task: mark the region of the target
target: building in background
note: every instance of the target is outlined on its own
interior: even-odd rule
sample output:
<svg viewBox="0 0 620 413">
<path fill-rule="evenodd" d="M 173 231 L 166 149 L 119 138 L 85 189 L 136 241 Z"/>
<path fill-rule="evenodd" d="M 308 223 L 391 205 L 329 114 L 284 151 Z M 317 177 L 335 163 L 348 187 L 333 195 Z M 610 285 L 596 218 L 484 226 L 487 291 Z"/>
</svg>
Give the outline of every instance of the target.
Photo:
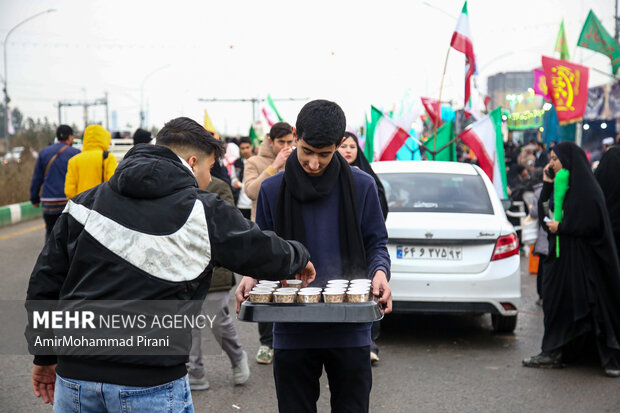
<svg viewBox="0 0 620 413">
<path fill-rule="evenodd" d="M 533 71 L 515 71 L 498 73 L 489 77 L 487 81 L 487 93 L 490 98 L 489 111 L 501 106 L 504 110 L 508 126 L 508 137 L 518 144 L 526 143 L 533 139 L 538 140 L 542 139 L 541 135 L 544 130 L 544 117 L 546 110 L 550 109 L 550 105 L 544 105 L 544 99 L 540 96 L 536 95 L 533 88 L 534 82 L 534 76 Z"/>
</svg>

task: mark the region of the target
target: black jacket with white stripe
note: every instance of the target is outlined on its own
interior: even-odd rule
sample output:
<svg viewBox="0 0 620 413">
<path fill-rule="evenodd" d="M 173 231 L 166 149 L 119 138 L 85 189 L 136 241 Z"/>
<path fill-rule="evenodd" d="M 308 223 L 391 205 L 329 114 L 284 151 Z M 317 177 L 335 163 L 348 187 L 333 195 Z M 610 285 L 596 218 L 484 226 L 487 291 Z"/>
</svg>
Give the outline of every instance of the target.
<svg viewBox="0 0 620 413">
<path fill-rule="evenodd" d="M 238 210 L 215 195 L 199 189 L 191 170 L 168 148 L 155 145 L 138 145 L 129 151 L 110 181 L 78 195 L 69 202 L 41 253 L 30 278 L 26 307 L 31 310 L 35 300 L 203 300 L 208 290 L 214 266 L 222 266 L 241 274 L 275 280 L 289 278 L 303 269 L 310 257 L 303 244 L 283 240 L 271 232 L 263 232 L 252 222 L 243 218 Z M 35 356 L 34 364 L 45 365 L 57 363 L 57 373 L 64 378 L 138 386 L 151 386 L 172 381 L 185 375 L 186 356 L 111 355 L 82 357 L 63 355 Z M 31 350 L 34 331 L 28 327 L 26 334 Z"/>
</svg>

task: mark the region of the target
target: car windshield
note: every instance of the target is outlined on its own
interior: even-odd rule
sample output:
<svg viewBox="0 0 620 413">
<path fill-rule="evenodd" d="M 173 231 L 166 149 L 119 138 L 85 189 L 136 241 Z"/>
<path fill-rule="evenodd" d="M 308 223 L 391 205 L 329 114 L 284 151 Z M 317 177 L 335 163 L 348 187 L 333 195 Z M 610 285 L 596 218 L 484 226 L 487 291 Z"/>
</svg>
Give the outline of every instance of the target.
<svg viewBox="0 0 620 413">
<path fill-rule="evenodd" d="M 493 208 L 485 185 L 481 177 L 477 175 L 469 175 L 438 173 L 383 173 L 378 175 L 384 185 L 390 212 L 436 212 L 459 213 L 493 214 Z"/>
</svg>

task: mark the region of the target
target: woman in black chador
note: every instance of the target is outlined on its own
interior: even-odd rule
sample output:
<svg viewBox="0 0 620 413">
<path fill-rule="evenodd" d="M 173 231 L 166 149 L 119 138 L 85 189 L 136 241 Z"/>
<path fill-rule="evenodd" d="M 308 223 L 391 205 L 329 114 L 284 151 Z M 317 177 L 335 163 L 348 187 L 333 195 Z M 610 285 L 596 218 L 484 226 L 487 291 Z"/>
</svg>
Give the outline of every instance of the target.
<svg viewBox="0 0 620 413">
<path fill-rule="evenodd" d="M 552 148 L 549 165 L 545 169 L 544 183 L 539 202 L 540 219 L 544 219 L 545 203 L 551 199 L 549 209 L 553 210 L 552 220 L 541 223 L 549 231 L 549 270 L 543 280 L 544 333 L 541 354 L 522 360 L 525 367 L 545 367 L 558 368 L 583 353 L 589 338 L 593 337 L 602 364 L 609 377 L 620 377 L 620 268 L 610 220 L 603 193 L 590 169 L 586 156 L 580 148 L 571 142 L 564 142 Z M 556 177 L 550 178 L 547 171 L 553 169 Z"/>
<path fill-rule="evenodd" d="M 613 232 L 619 257 L 620 257 L 620 147 L 614 146 L 607 151 L 603 156 L 595 173 L 596 178 L 599 183 L 604 195 L 611 222 L 612 232 Z"/>
</svg>

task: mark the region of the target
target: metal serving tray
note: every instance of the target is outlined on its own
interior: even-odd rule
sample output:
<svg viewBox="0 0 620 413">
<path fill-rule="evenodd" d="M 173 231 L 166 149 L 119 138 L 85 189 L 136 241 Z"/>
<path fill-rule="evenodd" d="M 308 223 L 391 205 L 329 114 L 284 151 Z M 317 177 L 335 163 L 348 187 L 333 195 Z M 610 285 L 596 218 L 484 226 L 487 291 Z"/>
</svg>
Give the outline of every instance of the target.
<svg viewBox="0 0 620 413">
<path fill-rule="evenodd" d="M 380 309 L 376 301 L 372 301 L 357 303 L 253 303 L 248 300 L 242 303 L 237 318 L 242 321 L 253 322 L 286 322 L 309 323 L 327 322 L 334 323 L 360 323 L 377 321 L 383 319 L 383 313 Z"/>
</svg>

